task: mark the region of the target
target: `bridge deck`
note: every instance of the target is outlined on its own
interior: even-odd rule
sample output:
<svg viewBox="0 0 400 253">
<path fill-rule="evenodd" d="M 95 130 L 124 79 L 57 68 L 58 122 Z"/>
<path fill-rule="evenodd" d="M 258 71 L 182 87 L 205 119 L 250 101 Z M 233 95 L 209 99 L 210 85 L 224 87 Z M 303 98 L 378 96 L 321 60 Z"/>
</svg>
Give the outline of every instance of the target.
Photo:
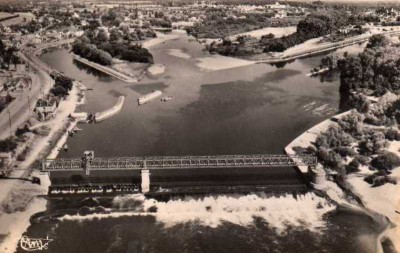
<svg viewBox="0 0 400 253">
<path fill-rule="evenodd" d="M 153 169 L 186 169 L 209 168 L 235 168 L 258 167 L 277 167 L 300 166 L 309 166 L 316 165 L 316 157 L 311 155 L 298 155 L 294 156 L 282 155 L 222 155 L 220 156 L 163 156 L 141 157 L 98 158 L 95 158 L 88 163 L 84 162 L 81 158 L 46 160 L 42 161 L 42 171 L 46 172 L 57 171 L 68 171 L 81 170 L 85 168 L 92 170 L 140 170 L 144 168 Z"/>
</svg>

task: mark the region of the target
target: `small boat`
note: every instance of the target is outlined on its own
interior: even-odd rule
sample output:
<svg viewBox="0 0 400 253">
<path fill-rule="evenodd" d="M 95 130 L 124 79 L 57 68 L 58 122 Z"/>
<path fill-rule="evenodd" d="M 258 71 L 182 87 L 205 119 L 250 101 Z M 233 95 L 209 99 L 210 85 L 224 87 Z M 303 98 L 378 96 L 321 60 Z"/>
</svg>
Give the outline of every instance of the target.
<svg viewBox="0 0 400 253">
<path fill-rule="evenodd" d="M 77 127 L 74 127 L 73 130 L 75 132 L 80 131 L 84 130 Z"/>
<path fill-rule="evenodd" d="M 67 144 L 66 143 L 63 147 L 64 151 L 68 151 L 69 148 Z"/>
<path fill-rule="evenodd" d="M 175 97 L 171 96 L 167 96 L 163 98 L 161 98 L 161 101 L 166 102 L 171 100 Z"/>
</svg>

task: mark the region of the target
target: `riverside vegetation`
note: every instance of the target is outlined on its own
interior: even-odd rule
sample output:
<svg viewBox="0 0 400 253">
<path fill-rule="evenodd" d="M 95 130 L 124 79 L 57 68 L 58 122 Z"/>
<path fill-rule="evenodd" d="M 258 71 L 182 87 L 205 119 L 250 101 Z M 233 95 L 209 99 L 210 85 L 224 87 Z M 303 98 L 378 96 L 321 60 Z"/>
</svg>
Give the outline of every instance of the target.
<svg viewBox="0 0 400 253">
<path fill-rule="evenodd" d="M 99 24 L 91 27 L 85 31 L 85 33 L 74 42 L 72 50 L 75 54 L 94 62 L 105 66 L 112 65 L 114 58 L 130 62 L 153 63 L 153 57 L 147 49 L 136 43 L 139 41 L 149 37 L 153 38 L 157 35 L 150 29 L 144 30 L 140 29 L 136 29 L 133 31 L 127 26 L 123 24 L 118 27 L 111 28 L 106 31 L 106 28 L 100 28 Z"/>
<path fill-rule="evenodd" d="M 346 100 L 349 107 L 354 109 L 351 113 L 343 117 L 318 136 L 314 144 L 306 149 L 297 148 L 297 152 L 302 152 L 316 154 L 319 162 L 323 164 L 326 169 L 336 174 L 339 182 L 343 183 L 346 175 L 360 170 L 360 166 L 364 166 L 375 172 L 364 179 L 373 186 L 377 186 L 387 183 L 397 183 L 395 178 L 390 177 L 391 169 L 400 166 L 400 157 L 394 153 L 388 151 L 389 142 L 400 141 L 400 134 L 398 127 L 400 120 L 400 101 L 399 97 L 400 87 L 400 45 L 392 42 L 383 35 L 374 35 L 369 41 L 364 51 L 357 55 L 348 55 L 338 60 L 337 65 L 341 78 L 340 92 L 343 100 Z"/>
<path fill-rule="evenodd" d="M 297 23 L 297 27 L 296 32 L 276 39 L 273 34 L 265 34 L 259 39 L 246 36 L 241 36 L 237 37 L 236 41 L 232 41 L 228 38 L 224 38 L 221 43 L 213 42 L 206 48 L 212 53 L 217 53 L 228 56 L 249 56 L 263 53 L 282 52 L 291 47 L 301 44 L 308 40 L 324 36 L 326 41 L 335 42 L 342 40 L 348 37 L 364 33 L 366 30 L 361 28 L 361 24 L 367 22 L 365 17 L 356 15 L 350 15 L 343 11 L 331 10 L 319 10 L 311 13 Z M 348 33 L 344 34 L 340 33 L 339 28 L 355 25 Z"/>
</svg>

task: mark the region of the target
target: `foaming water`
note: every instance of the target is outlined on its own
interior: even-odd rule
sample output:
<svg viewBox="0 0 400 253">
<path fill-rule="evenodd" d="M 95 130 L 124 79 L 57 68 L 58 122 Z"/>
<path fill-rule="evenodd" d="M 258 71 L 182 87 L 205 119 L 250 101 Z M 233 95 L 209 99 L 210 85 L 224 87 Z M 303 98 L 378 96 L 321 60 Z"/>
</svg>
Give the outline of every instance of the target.
<svg viewBox="0 0 400 253">
<path fill-rule="evenodd" d="M 263 194 L 252 194 L 243 196 L 237 195 L 231 195 L 209 196 L 198 199 L 190 197 L 170 200 L 166 202 L 161 202 L 154 199 L 147 199 L 142 195 L 135 194 L 115 197 L 113 203 L 116 212 L 101 214 L 92 214 L 84 216 L 75 215 L 71 216 L 67 215 L 61 218 L 61 220 L 80 220 L 108 218 L 116 218 L 124 216 L 154 216 L 158 222 L 162 223 L 166 227 L 172 227 L 179 224 L 194 222 L 207 227 L 215 228 L 226 222 L 241 226 L 249 226 L 253 225 L 255 219 L 260 218 L 276 229 L 280 233 L 284 232 L 288 227 L 300 227 L 315 232 L 319 231 L 326 226 L 323 215 L 336 209 L 335 205 L 329 203 L 326 199 L 319 197 L 312 193 L 307 194 L 295 196 L 291 195 L 287 195 L 278 197 L 268 197 Z M 131 210 L 121 212 L 127 209 Z"/>
</svg>

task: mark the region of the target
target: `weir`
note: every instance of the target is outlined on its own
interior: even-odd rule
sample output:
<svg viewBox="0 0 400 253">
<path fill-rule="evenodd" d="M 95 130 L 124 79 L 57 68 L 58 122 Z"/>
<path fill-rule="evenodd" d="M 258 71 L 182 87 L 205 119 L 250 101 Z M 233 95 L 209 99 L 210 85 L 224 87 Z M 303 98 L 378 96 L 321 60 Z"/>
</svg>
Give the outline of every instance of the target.
<svg viewBox="0 0 400 253">
<path fill-rule="evenodd" d="M 207 169 L 225 171 L 240 169 L 245 171 L 254 168 L 264 169 L 281 167 L 304 166 L 315 167 L 317 160 L 315 156 L 309 155 L 274 155 L 270 154 L 250 155 L 229 155 L 207 156 L 161 156 L 139 157 L 94 158 L 94 151 L 85 151 L 83 158 L 61 159 L 49 159 L 42 161 L 41 171 L 49 174 L 52 185 L 49 190 L 50 194 L 54 189 L 56 193 L 64 190 L 72 193 L 78 191 L 90 192 L 97 191 L 140 191 L 144 193 L 151 191 L 151 170 L 200 170 Z"/>
</svg>

